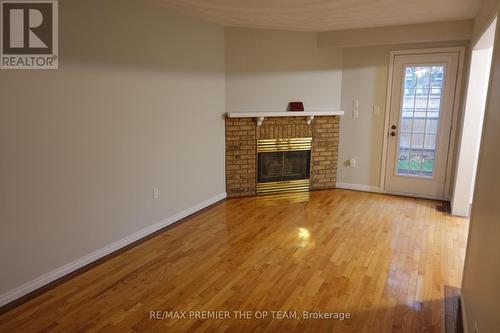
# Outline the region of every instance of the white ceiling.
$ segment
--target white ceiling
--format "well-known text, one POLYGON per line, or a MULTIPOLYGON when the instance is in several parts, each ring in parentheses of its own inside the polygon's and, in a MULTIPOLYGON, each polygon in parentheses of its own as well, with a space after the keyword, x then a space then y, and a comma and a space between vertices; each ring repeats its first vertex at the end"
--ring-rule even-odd
POLYGON ((304 31, 324 31, 420 23, 456 20, 473 18, 476 14, 481 0, 149 0, 187 14, 203 18, 227 26, 304 31))

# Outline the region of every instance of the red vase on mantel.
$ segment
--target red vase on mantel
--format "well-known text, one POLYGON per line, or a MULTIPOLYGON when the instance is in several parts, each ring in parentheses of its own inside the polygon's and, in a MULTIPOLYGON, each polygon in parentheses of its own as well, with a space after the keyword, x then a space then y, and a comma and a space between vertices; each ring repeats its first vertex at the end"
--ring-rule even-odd
POLYGON ((304 107, 302 102, 289 102, 288 109, 288 111, 304 111, 304 107))

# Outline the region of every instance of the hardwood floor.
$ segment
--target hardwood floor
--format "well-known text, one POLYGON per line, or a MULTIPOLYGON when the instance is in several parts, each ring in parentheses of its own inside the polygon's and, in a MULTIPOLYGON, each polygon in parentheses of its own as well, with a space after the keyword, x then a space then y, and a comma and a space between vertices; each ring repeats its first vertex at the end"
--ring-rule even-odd
POLYGON ((196 331, 217 332, 441 332, 444 327, 444 304, 445 286, 460 287, 469 220, 452 217, 436 209, 440 202, 342 190, 332 190, 285 196, 231 199, 131 249, 0 316, 0 332, 91 332, 98 331, 121 332, 192 332, 196 331), (150 319, 150 311, 219 311, 229 311, 230 319, 150 319), (303 311, 319 311, 351 314, 349 319, 303 319, 303 311), (254 311, 251 319, 236 319, 234 311, 254 311), (287 311, 291 318, 273 319, 271 311, 287 311), (264 315, 267 310, 267 317, 258 320, 255 316, 264 315))

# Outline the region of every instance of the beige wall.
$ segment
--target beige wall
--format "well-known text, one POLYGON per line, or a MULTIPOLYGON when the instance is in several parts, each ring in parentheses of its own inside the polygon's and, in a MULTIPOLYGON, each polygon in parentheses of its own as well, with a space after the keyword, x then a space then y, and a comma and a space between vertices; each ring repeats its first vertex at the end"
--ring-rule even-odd
POLYGON ((340 106, 342 50, 328 47, 317 48, 317 33, 280 31, 237 28, 225 28, 226 54, 226 110, 231 111, 274 111, 285 110, 289 101, 303 101, 306 109, 322 109, 326 108, 338 110, 340 106))
POLYGON ((225 100, 224 65, 224 33, 221 27, 173 14, 162 8, 132 0, 93 1, 66 1, 60 1, 61 40, 60 69, 56 71, 0 71, 0 294, 5 292, 174 214, 224 192, 224 122, 222 118, 225 100), (152 189, 159 186, 160 199, 153 202, 152 189))
POLYGON ((342 98, 341 107, 345 112, 345 116, 341 120, 341 130, 339 148, 338 183, 353 184, 378 188, 379 184, 384 124, 384 114, 390 47, 367 47, 365 48, 348 48, 344 50, 344 56, 342 86, 342 98), (354 119, 352 113, 354 99, 359 99, 360 103, 359 112, 359 118, 354 119), (356 159, 356 168, 348 167, 346 163, 351 158, 356 159), (381 108, 378 116, 373 113, 373 105, 377 105, 381 108))
POLYGON ((390 52, 394 50, 438 47, 461 46, 467 46, 469 42, 461 41, 448 42, 394 45, 390 46, 374 46, 351 48, 344 49, 343 61, 341 107, 346 112, 341 121, 341 129, 339 151, 338 183, 342 186, 349 186, 364 189, 379 190, 382 158, 384 127, 384 115, 385 111, 390 52), (359 118, 352 118, 353 99, 360 99, 359 118), (356 158, 356 168, 350 168, 346 162, 351 158, 356 158), (374 104, 380 107, 379 115, 374 114, 373 109, 374 104))
MULTIPOLYGON (((464 306, 467 332, 473 333, 476 324, 479 332, 500 332, 500 318, 497 313, 500 308, 500 267, 498 257, 500 253, 500 180, 498 169, 500 162, 500 152, 499 148, 500 134, 500 21, 497 21, 497 30, 493 55, 490 84, 486 105, 485 118, 481 143, 472 211, 462 287, 462 299, 464 306)), ((480 37, 498 11, 500 2, 496 0, 485 0, 476 21, 474 35, 476 40, 480 37)))

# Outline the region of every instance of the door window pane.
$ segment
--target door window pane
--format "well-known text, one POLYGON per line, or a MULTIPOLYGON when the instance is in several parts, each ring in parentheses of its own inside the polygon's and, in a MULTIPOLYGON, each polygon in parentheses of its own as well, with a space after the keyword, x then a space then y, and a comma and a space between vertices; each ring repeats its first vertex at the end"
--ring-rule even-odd
POLYGON ((413 133, 415 133, 424 134, 425 130, 426 123, 424 122, 426 121, 425 117, 418 117, 416 114, 415 117, 413 120, 413 130, 412 128, 413 133))
MULTIPOLYGON (((431 134, 436 134, 437 132, 438 119, 433 119, 430 117, 427 119, 426 126, 426 133, 431 134)), ((432 115, 428 115, 430 116, 432 115)))
POLYGON ((415 175, 427 177, 433 176, 434 170, 434 163, 436 152, 436 144, 443 89, 443 84, 445 68, 443 65, 429 65, 427 66, 406 66, 405 71, 400 124, 399 141, 397 156, 396 173, 404 175, 415 175))
POLYGON ((411 146, 412 150, 418 149, 422 149, 424 145, 424 134, 414 133, 413 132, 411 136, 412 138, 412 142, 411 146))
POLYGON ((406 149, 410 148, 410 140, 411 136, 410 133, 401 133, 400 136, 400 147, 406 149))
POLYGON ((436 135, 434 134, 425 134, 425 141, 424 148, 428 150, 435 150, 436 139, 436 135))
POLYGON ((413 121, 412 117, 402 118, 401 128, 401 132, 404 133, 410 133, 412 130, 413 125, 413 121))

